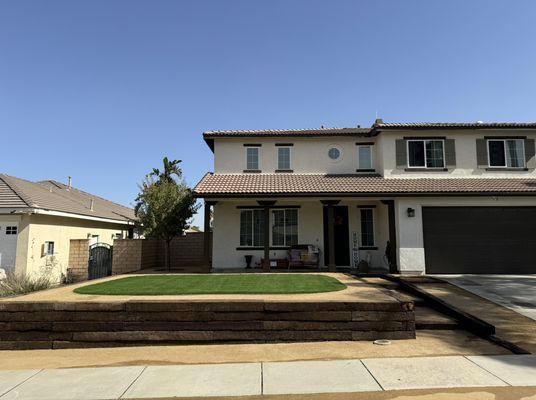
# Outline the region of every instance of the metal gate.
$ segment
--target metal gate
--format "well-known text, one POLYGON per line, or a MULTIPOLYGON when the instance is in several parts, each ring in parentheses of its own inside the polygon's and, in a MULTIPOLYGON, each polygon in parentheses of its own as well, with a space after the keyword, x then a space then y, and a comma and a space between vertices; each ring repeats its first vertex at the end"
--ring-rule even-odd
POLYGON ((88 275, 89 280, 110 276, 112 273, 112 248, 109 244, 103 243, 97 243, 90 246, 89 252, 88 275))

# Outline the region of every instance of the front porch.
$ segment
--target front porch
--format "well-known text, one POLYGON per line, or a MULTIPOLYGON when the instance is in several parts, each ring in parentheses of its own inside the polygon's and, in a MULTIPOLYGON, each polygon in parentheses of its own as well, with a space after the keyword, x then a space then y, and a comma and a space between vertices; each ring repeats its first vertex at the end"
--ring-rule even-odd
POLYGON ((216 199, 205 202, 205 230, 206 234, 205 251, 207 265, 212 252, 212 272, 227 272, 240 270, 285 271, 352 270, 365 273, 369 272, 382 273, 397 272, 396 257, 396 236, 394 200, 382 198, 327 198, 288 197, 279 199, 230 198, 216 199), (211 244, 209 235, 211 214, 213 219, 213 239, 211 244))

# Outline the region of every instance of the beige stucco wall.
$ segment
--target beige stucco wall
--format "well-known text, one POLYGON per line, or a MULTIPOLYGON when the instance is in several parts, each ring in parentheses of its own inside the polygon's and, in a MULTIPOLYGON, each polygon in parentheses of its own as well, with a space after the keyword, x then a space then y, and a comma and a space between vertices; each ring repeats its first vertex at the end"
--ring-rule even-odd
POLYGON ((99 241, 110 244, 114 243, 112 235, 119 233, 126 233, 127 225, 115 224, 79 219, 44 215, 25 215, 22 219, 26 225, 19 235, 17 246, 16 272, 33 275, 44 274, 50 275, 53 280, 59 280, 62 273, 65 274, 69 257, 69 240, 74 239, 86 239, 88 234, 99 235, 99 241), (43 247, 46 241, 52 241, 56 244, 54 257, 43 256, 43 247))
MULTIPOLYGON (((263 250, 236 250, 240 245, 240 210, 237 206, 257 205, 256 200, 222 200, 215 205, 214 214, 213 267, 217 269, 238 268, 245 267, 244 255, 250 254, 254 255, 253 265, 263 257, 263 250)), ((381 267, 387 268, 383 259, 386 243, 388 239, 388 230, 387 207, 377 199, 363 200, 343 200, 338 204, 348 206, 349 224, 350 257, 352 249, 352 232, 360 233, 360 214, 358 205, 377 205, 374 211, 375 239, 378 250, 360 250, 360 257, 365 258, 370 255, 371 265, 376 268, 381 267)), ((299 244, 312 244, 318 246, 322 252, 320 265, 324 265, 323 206, 319 199, 302 199, 290 200, 286 199, 277 202, 277 206, 290 205, 299 205, 298 214, 298 236, 299 244)), ((284 258, 287 254, 285 250, 271 250, 270 256, 274 258, 284 258)))
POLYGON ((395 201, 395 207, 398 249, 398 263, 400 272, 408 274, 413 273, 426 273, 423 234, 422 207, 431 206, 536 206, 536 197, 491 197, 483 196, 481 197, 463 197, 397 198, 395 201), (407 217, 407 208, 415 208, 415 217, 407 217))
POLYGON ((388 178, 483 178, 536 177, 536 170, 532 169, 528 171, 489 171, 477 168, 476 149, 476 139, 481 139, 485 136, 525 136, 536 140, 536 130, 496 130, 460 130, 448 131, 442 130, 410 131, 383 132, 377 137, 381 144, 382 151, 377 154, 381 157, 380 167, 378 171, 388 178), (402 169, 396 169, 395 141, 404 137, 445 137, 449 139, 455 139, 456 159, 456 168, 448 171, 441 171, 409 172, 402 169))
MULTIPOLYGON (((355 173, 358 166, 357 159, 357 149, 356 142, 370 142, 374 140, 370 138, 342 137, 326 138, 283 138, 267 138, 217 139, 214 143, 214 169, 216 173, 242 173, 246 166, 246 152, 244 144, 263 144, 260 148, 260 168, 263 173, 274 173, 277 168, 277 150, 276 143, 293 143, 291 151, 291 167, 295 173, 355 173), (336 163, 328 158, 328 151, 333 145, 342 151, 342 156, 336 163)), ((373 146, 373 164, 376 157, 375 151, 373 146)))
POLYGON ((450 130, 400 131, 383 131, 378 136, 371 138, 343 137, 323 138, 224 138, 214 140, 214 172, 219 173, 242 173, 245 168, 245 144, 263 144, 260 148, 260 168, 263 173, 274 173, 277 168, 277 150, 276 143, 294 143, 291 151, 292 167, 295 173, 355 173, 357 168, 357 151, 356 142, 375 142, 373 149, 373 166, 377 172, 389 178, 453 178, 484 177, 497 178, 520 177, 536 177, 536 170, 524 171, 489 171, 477 168, 476 153, 476 139, 486 136, 525 136, 536 139, 536 130, 450 130), (395 141, 404 137, 444 137, 455 140, 456 154, 456 168, 448 171, 435 171, 431 170, 423 172, 407 171, 403 169, 396 169, 395 141), (330 160, 327 153, 330 146, 337 146, 342 152, 342 158, 337 163, 330 160))

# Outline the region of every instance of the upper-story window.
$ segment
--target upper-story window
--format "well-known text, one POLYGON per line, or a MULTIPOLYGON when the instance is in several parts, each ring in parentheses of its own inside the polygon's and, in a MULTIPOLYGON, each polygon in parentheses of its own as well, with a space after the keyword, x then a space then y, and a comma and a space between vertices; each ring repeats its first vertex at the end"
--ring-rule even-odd
POLYGON ((361 170, 369 170, 373 169, 372 160, 372 146, 368 145, 359 145, 357 146, 358 152, 357 150, 358 164, 358 169, 361 170))
POLYGON ((260 169, 260 165, 259 158, 260 148, 258 147, 252 147, 248 146, 247 148, 246 146, 246 170, 254 171, 258 171, 260 169))
POLYGON ((408 168, 444 168, 445 164, 444 159, 444 140, 432 139, 430 140, 408 140, 407 142, 408 168))
POLYGON ((17 226, 6 226, 5 230, 5 234, 8 235, 16 235, 17 233, 17 226))
POLYGON ((490 139, 487 141, 488 153, 489 167, 517 168, 521 168, 525 167, 525 160, 524 139, 490 139))
POLYGON ((280 170, 291 170, 291 147, 278 147, 277 150, 277 169, 280 170))

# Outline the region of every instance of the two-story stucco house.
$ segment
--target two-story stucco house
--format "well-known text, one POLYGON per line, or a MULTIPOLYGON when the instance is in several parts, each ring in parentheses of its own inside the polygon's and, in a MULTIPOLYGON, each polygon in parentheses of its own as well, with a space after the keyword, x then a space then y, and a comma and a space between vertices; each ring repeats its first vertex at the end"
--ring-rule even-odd
POLYGON ((536 273, 536 166, 535 153, 536 123, 385 123, 378 120, 371 128, 336 128, 252 131, 212 131, 204 133, 204 139, 214 154, 214 172, 204 176, 195 189, 196 195, 205 199, 205 217, 213 207, 212 267, 216 269, 243 268, 246 264, 244 255, 252 255, 254 264, 270 259, 262 264, 265 270, 277 260, 286 258, 290 247, 303 244, 320 250, 320 266, 330 268, 356 266, 360 260, 366 260, 373 269, 404 273, 490 273, 503 274, 536 273))

